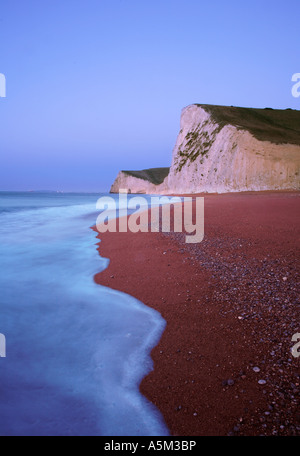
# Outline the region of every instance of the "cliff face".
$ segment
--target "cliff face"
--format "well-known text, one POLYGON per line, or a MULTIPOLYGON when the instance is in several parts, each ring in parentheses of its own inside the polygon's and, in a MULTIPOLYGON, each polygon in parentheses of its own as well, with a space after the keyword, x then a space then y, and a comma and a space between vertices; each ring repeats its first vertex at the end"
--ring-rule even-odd
POLYGON ((132 193, 136 192, 172 194, 195 193, 201 192, 218 193, 245 191, 299 189, 300 155, 300 111, 271 110, 217 107, 205 105, 191 105, 182 110, 179 134, 173 151, 171 168, 168 175, 161 184, 157 185, 120 172, 112 188, 116 191, 120 188, 130 188, 132 193))
POLYGON ((182 111, 180 130, 173 153, 171 169, 167 181, 168 191, 181 193, 192 192, 217 192, 221 193, 235 191, 283 189, 294 189, 299 188, 300 146, 296 144, 276 144, 269 141, 263 141, 256 138, 248 131, 232 125, 219 123, 213 118, 212 114, 201 107, 196 105, 190 105, 182 111))
POLYGON ((110 190, 111 193, 117 193, 122 189, 126 190, 130 193, 139 193, 156 194, 158 186, 144 179, 138 178, 134 176, 128 174, 123 171, 120 171, 117 176, 110 190))
POLYGON ((148 194, 157 193, 157 189, 163 182, 165 178, 169 172, 169 168, 152 168, 152 169, 137 171, 120 171, 117 176, 110 190, 111 193, 118 193, 120 189, 124 189, 131 193, 146 193, 148 194))

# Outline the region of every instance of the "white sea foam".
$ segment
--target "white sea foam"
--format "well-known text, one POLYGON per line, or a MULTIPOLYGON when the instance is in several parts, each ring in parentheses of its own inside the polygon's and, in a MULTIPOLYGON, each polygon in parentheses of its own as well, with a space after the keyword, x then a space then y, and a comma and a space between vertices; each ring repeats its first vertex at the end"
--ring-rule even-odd
MULTIPOLYGON (((96 249, 96 233, 88 228, 95 223, 97 214, 95 208, 97 196, 92 196, 81 204, 76 204, 76 195, 69 199, 65 198, 66 205, 55 206, 55 196, 51 207, 43 207, 41 194, 40 201, 34 208, 26 201, 26 210, 22 209, 22 197, 18 202, 18 208, 12 212, 2 212, 0 226, 0 332, 6 336, 6 358, 0 358, 0 435, 168 435, 168 431, 158 410, 139 393, 138 385, 143 376, 152 369, 150 350, 158 341, 166 323, 159 314, 130 296, 95 284, 92 277, 107 266, 108 260, 100 257, 96 249)), ((64 200, 60 194, 60 204, 64 200)))

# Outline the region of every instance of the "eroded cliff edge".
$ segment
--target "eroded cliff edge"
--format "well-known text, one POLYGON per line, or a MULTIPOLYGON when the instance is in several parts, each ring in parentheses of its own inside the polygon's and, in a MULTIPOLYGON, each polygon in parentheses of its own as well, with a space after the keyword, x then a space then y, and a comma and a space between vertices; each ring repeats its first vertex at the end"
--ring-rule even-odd
POLYGON ((117 192, 121 189, 126 189, 132 193, 169 194, 200 193, 204 192, 213 193, 248 191, 299 189, 300 155, 300 110, 280 110, 244 108, 194 104, 182 109, 180 124, 180 129, 172 155, 172 162, 168 175, 162 180, 163 172, 167 173, 167 168, 159 168, 137 172, 121 170, 111 188, 111 192, 117 192), (146 174, 150 170, 150 178, 146 174))

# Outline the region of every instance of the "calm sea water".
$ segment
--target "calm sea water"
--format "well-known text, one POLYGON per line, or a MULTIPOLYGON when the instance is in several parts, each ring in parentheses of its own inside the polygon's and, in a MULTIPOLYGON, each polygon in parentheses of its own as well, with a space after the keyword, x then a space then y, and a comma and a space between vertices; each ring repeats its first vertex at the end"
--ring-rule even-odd
POLYGON ((6 358, 0 358, 0 435, 168 435, 168 431, 158 410, 139 393, 138 386, 141 380, 153 367, 149 352, 157 343, 166 325, 159 313, 147 307, 133 297, 95 284, 93 280, 94 274, 106 268, 109 260, 101 257, 96 249, 96 233, 90 229, 97 217, 96 204, 99 194, 31 193, 0 192, 0 332, 6 336, 6 358))

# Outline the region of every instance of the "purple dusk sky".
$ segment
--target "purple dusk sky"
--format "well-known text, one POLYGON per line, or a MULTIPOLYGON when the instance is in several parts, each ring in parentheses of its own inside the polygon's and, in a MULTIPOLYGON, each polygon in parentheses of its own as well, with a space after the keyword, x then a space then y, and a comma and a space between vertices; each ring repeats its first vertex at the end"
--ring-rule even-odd
POLYGON ((184 106, 193 103, 300 109, 300 99, 292 96, 292 74, 300 72, 299 47, 300 0, 281 1, 261 0, 230 0, 226 1, 176 0, 11 0, 0 5, 0 72, 6 77, 6 98, 0 98, 0 190, 21 190, 108 191, 119 169, 138 169, 170 165, 172 151, 179 128, 180 112, 184 106))

